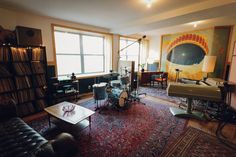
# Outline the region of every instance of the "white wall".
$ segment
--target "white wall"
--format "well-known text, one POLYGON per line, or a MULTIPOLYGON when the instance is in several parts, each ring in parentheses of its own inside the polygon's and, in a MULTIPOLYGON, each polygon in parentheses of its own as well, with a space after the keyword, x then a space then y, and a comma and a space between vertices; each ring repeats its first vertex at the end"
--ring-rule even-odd
POLYGON ((43 44, 46 48, 47 54, 47 58, 48 62, 54 62, 53 41, 51 24, 56 24, 68 26, 78 28, 91 30, 96 31, 105 32, 105 33, 109 31, 110 30, 106 29, 89 25, 82 24, 71 22, 66 21, 42 16, 35 15, 31 13, 28 13, 10 10, 2 8, 0 8, 0 24, 3 28, 13 30, 15 30, 15 26, 19 25, 29 27, 41 29, 42 32, 43 44))

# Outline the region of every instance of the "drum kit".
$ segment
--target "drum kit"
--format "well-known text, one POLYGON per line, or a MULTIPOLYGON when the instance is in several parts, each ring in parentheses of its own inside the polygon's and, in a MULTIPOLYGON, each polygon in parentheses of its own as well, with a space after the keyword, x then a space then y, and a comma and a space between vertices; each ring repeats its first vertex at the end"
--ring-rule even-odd
POLYGON ((127 106, 130 101, 129 97, 130 91, 130 86, 129 88, 130 80, 129 76, 122 76, 121 75, 120 80, 114 80, 110 81, 110 86, 107 87, 108 98, 108 102, 114 105, 119 108, 123 108, 127 107, 127 106))
MULTIPOLYGON (((107 106, 111 105, 112 106, 119 110, 121 109, 125 109, 134 101, 136 101, 137 100, 133 98, 132 93, 135 92, 130 89, 132 89, 131 86, 129 73, 126 69, 126 71, 124 75, 120 75, 120 78, 117 80, 112 80, 107 76, 103 76, 109 79, 108 83, 107 84, 103 83, 102 87, 100 84, 99 88, 105 88, 106 93, 107 97, 107 106)), ((93 89, 96 90, 98 89, 93 89)), ((110 76, 112 76, 111 74, 110 76)))

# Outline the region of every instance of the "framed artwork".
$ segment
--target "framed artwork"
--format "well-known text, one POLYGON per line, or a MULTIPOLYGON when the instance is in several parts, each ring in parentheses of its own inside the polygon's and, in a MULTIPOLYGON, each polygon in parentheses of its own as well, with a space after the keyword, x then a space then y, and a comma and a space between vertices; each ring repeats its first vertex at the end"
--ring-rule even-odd
POLYGON ((236 40, 234 43, 233 51, 233 55, 236 56, 236 40))

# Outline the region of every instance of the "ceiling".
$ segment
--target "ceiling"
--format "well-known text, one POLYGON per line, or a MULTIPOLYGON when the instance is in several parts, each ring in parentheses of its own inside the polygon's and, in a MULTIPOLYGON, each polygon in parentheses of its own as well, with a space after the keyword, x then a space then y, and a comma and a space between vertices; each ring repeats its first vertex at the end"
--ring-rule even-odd
POLYGON ((154 35, 178 32, 178 31, 189 30, 193 29, 193 26, 188 23, 199 21, 198 28, 220 25, 236 24, 236 16, 235 12, 236 8, 236 0, 155 0, 151 8, 147 8, 144 3, 144 0, 56 0, 58 1, 52 0, 0 0, 0 6, 7 8, 30 12, 41 15, 65 20, 102 27, 109 29, 112 33, 125 34, 125 35, 132 34, 143 34, 154 35))

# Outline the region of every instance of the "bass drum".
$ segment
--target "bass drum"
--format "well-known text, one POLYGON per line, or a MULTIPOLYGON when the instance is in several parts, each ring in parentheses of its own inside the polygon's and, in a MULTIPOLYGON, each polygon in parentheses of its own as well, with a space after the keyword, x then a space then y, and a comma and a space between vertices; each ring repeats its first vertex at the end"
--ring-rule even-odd
POLYGON ((112 89, 111 94, 111 98, 114 103, 119 107, 121 108, 125 107, 126 103, 128 99, 128 93, 126 91, 116 88, 117 89, 112 89))

